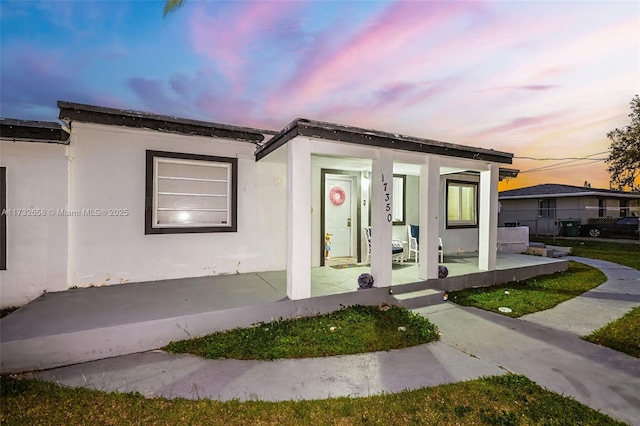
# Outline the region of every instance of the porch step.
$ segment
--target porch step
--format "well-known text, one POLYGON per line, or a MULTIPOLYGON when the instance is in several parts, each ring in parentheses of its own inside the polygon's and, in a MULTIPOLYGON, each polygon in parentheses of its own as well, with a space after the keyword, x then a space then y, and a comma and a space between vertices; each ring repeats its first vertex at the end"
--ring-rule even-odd
POLYGON ((545 247, 552 249, 554 253, 554 257, 559 257, 567 255, 570 255, 572 252, 572 247, 565 247, 552 245, 548 245, 545 247))
POLYGON ((552 257, 553 255, 553 250, 546 247, 543 247, 529 246, 525 252, 525 254, 540 256, 545 257, 552 257))
POLYGON ((530 245, 527 249, 525 253, 526 254, 557 258, 571 254, 573 248, 569 247, 565 247, 549 245, 545 245, 541 243, 530 243, 530 245))
POLYGON ((408 309, 415 309, 433 305, 442 302, 444 292, 436 289, 425 289, 421 290, 398 294, 394 294, 394 296, 400 303, 400 305, 408 309))

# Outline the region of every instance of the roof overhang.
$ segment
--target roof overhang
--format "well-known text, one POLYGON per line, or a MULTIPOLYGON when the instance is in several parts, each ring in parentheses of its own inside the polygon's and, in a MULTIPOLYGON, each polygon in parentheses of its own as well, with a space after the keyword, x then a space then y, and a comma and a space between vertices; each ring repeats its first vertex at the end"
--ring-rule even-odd
POLYGON ((27 142, 52 143, 59 144, 69 144, 69 134, 61 124, 56 122, 34 121, 5 118, 0 118, 0 138, 4 140, 27 142))
POLYGON ((264 140, 264 134, 274 133, 269 131, 195 120, 160 115, 136 111, 109 108, 63 101, 58 101, 57 104, 60 110, 59 118, 69 124, 75 121, 136 128, 150 129, 164 132, 195 136, 215 137, 250 142, 257 144, 264 140))
POLYGON ((384 148, 430 154, 508 164, 512 163, 513 154, 494 150, 471 147, 444 142, 385 132, 299 118, 293 121, 280 132, 256 150, 256 161, 260 160, 298 136, 384 148))
POLYGON ((515 178, 517 177, 519 173, 519 169, 507 168, 499 168, 499 180, 515 178))

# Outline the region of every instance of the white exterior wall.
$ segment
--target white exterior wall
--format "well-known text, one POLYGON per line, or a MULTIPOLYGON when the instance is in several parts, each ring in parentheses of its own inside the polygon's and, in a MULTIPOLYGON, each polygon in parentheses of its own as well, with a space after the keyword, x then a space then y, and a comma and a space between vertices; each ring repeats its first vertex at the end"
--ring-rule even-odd
POLYGON ((525 226, 520 226, 516 227, 497 227, 497 244, 499 252, 510 253, 521 253, 525 251, 529 245, 529 229, 525 226))
POLYGON ((499 201, 500 205, 499 221, 498 226, 503 226, 507 223, 514 222, 519 222, 529 227, 534 234, 535 228, 533 224, 538 217, 538 199, 505 199, 499 201))
POLYGON ((67 147, 63 145, 31 142, 18 142, 0 141, 0 166, 6 167, 7 181, 7 209, 32 209, 40 210, 40 216, 11 215, 7 217, 7 270, 0 270, 0 307, 21 306, 45 292, 65 290, 67 286, 66 278, 67 268, 67 217, 58 214, 58 209, 67 209, 67 176, 68 164, 66 156, 67 147))
POLYGON ((172 134, 146 130, 82 123, 73 123, 70 151, 70 209, 128 209, 128 215, 116 217, 69 217, 69 286, 109 285, 133 281, 143 281, 285 269, 286 249, 286 165, 264 162, 256 163, 253 155, 255 147, 252 143, 172 134), (238 158, 238 232, 145 235, 145 150, 154 150, 238 158))
POLYGON ((557 218, 559 219, 576 218, 580 218, 583 223, 587 223, 587 219, 598 217, 599 211, 599 201, 597 196, 579 196, 577 197, 562 197, 556 198, 557 218))
POLYGON ((599 215, 599 204, 598 197, 594 196, 588 196, 586 197, 579 197, 581 206, 584 210, 583 214, 581 215, 582 223, 587 223, 589 219, 593 218, 597 218, 599 215))

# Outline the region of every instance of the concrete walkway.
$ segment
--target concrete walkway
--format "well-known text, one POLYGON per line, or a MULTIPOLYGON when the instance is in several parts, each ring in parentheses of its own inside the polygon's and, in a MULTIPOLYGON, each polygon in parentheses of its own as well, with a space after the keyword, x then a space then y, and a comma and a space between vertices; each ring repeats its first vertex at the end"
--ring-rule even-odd
POLYGON ((99 390, 127 392, 136 391, 146 396, 181 397, 191 399, 205 398, 225 401, 233 399, 279 401, 285 400, 318 399, 346 396, 358 397, 389 392, 393 392, 467 380, 482 376, 505 374, 507 372, 488 362, 473 358, 446 344, 438 342, 400 350, 333 357, 270 361, 208 360, 189 355, 172 355, 159 351, 130 355, 34 373, 36 377, 70 386, 85 386, 99 390))
POLYGON ((606 275, 607 281, 596 288, 586 292, 579 296, 562 303, 551 309, 522 316, 521 319, 560 330, 564 330, 582 336, 587 335, 610 322, 623 316, 633 308, 640 305, 640 272, 635 269, 610 262, 600 260, 577 257, 566 257, 567 259, 577 261, 599 269, 606 275))
POLYGON ((438 326, 443 333, 442 342, 456 349, 514 373, 525 375, 547 389, 566 396, 570 396, 582 403, 634 425, 640 425, 640 359, 581 340, 575 334, 473 308, 462 307, 451 304, 435 306, 418 310, 438 326))
MULTIPOLYGON (((442 384, 505 373, 509 371, 527 376, 545 388, 574 398, 581 402, 634 425, 640 425, 640 359, 583 341, 576 335, 577 331, 551 328, 554 323, 538 324, 533 321, 510 318, 473 308, 462 307, 446 301, 432 306, 415 310, 436 324, 443 333, 441 341, 403 350, 356 355, 309 359, 271 361, 205 360, 187 355, 176 356, 157 351, 108 359, 33 373, 35 377, 71 386, 82 386, 109 391, 137 391, 148 396, 227 399, 262 399, 266 400, 313 399, 343 396, 362 396, 442 384)), ((640 272, 608 264, 600 265, 610 277, 602 293, 609 297, 589 298, 611 302, 612 308, 621 299, 632 298, 640 286, 640 272)), ((594 316, 591 311, 560 306, 548 311, 565 312, 565 322, 580 323, 594 316)))

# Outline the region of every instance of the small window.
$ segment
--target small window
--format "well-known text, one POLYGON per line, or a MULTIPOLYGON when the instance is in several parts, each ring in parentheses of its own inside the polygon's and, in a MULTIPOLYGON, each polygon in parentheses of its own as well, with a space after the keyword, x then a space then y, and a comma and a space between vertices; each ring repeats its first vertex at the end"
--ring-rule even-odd
POLYGON ((603 217, 607 217, 607 204, 605 199, 600 198, 598 201, 599 201, 599 210, 598 217, 605 218, 603 217))
POLYGON ((544 199, 539 201, 539 211, 538 216, 542 218, 555 218, 556 214, 555 210, 556 208, 556 199, 544 199))
POLYGON ((629 215, 629 200, 627 199, 621 199, 620 202, 620 217, 625 217, 629 215))
POLYGON ((471 182, 447 181, 447 228, 462 227, 477 227, 478 222, 477 205, 477 192, 478 187, 477 183, 471 182))
POLYGON ((234 232, 237 228, 237 159, 232 158, 154 151, 147 151, 145 229, 145 234, 176 233, 234 232))
POLYGON ((7 252, 7 215, 5 214, 6 210, 6 167, 0 167, 0 212, 3 214, 0 214, 0 270, 6 270, 7 252))
POLYGON ((406 175, 394 175, 393 180, 393 225, 405 225, 406 192, 406 175))

